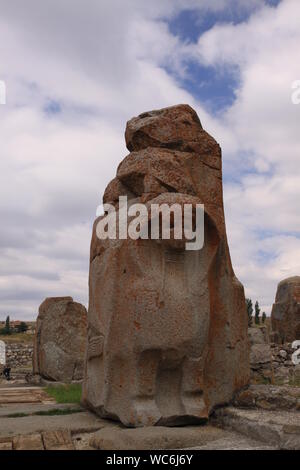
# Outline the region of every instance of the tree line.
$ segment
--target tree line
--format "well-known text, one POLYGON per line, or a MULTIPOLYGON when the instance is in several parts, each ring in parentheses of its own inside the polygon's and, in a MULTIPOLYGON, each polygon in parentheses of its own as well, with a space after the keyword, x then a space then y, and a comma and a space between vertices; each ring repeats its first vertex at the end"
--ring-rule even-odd
POLYGON ((266 319, 266 313, 264 312, 263 311, 261 316, 261 310, 259 306, 259 303, 256 299, 255 305, 253 310, 253 304, 251 299, 250 298, 246 298, 246 305, 248 320, 248 327, 252 326, 253 322, 253 312, 254 314, 254 321, 256 325, 263 324, 265 323, 266 319))
POLYGON ((9 335, 13 333, 14 332, 19 333, 23 333, 27 331, 28 329, 28 325, 24 322, 23 321, 19 324, 14 327, 11 326, 10 322, 10 318, 8 315, 6 318, 5 325, 4 327, 0 329, 0 335, 9 335))

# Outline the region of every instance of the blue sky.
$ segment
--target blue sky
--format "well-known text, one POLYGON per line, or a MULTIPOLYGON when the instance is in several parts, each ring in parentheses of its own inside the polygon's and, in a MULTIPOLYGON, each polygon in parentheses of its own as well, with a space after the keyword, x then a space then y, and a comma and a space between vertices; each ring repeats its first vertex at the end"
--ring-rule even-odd
MULTIPOLYGON (((202 103, 209 113, 216 114, 222 112, 227 107, 232 105, 235 99, 235 91, 238 87, 239 81, 239 68, 234 66, 218 68, 214 66, 205 66, 196 60, 189 60, 186 65, 186 77, 180 81, 181 85, 202 103)), ((201 35, 212 28, 217 24, 230 23, 234 25, 247 21, 253 12, 253 10, 234 8, 230 8, 224 11, 224 10, 213 12, 209 10, 205 11, 200 11, 196 9, 191 9, 183 10, 170 20, 166 19, 170 32, 174 35, 179 37, 183 42, 196 44, 201 35)), ((265 2, 272 4, 278 4, 280 0, 265 2)))
POLYGON ((0 214, 2 222, 0 234, 0 319, 10 314, 12 318, 35 319, 39 304, 48 296, 69 295, 87 305, 89 247, 92 223, 106 185, 114 177, 117 166, 127 153, 124 140, 124 129, 127 120, 141 112, 181 103, 188 103, 196 109, 204 127, 221 144, 223 156, 224 198, 228 238, 235 273, 245 286, 246 295, 259 300, 263 310, 270 313, 278 281, 300 273, 300 186, 299 163, 300 145, 299 120, 300 107, 291 103, 291 84, 300 77, 299 58, 300 33, 299 28, 300 2, 296 0, 267 1, 261 0, 156 0, 147 3, 136 0, 91 0, 76 3, 71 0, 13 1, 0 0, 0 78, 7 84, 7 105, 0 105, 0 175, 0 214))

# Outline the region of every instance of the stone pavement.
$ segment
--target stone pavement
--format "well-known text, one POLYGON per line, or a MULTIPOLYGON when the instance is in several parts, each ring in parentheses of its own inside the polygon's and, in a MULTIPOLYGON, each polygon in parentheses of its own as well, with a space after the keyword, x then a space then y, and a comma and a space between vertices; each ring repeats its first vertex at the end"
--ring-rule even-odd
POLYGON ((62 430, 48 431, 40 433, 36 433, 23 435, 7 438, 0 438, 0 450, 74 450, 75 448, 72 440, 70 431, 66 429, 62 430))
POLYGON ((0 405, 16 403, 42 403, 46 404, 55 403, 55 400, 48 395, 41 387, 26 387, 7 387, 6 388, 2 387, 0 389, 0 405))
MULTIPOLYGON (((92 413, 85 411, 76 413, 63 415, 49 416, 39 416, 33 415, 22 417, 0 417, 0 437, 10 436, 15 436, 23 434, 30 434, 45 431, 55 431, 59 429, 67 429, 72 432, 94 432, 106 426, 107 422, 99 418, 92 413)), ((70 406, 65 405, 65 409, 70 406)))
MULTIPOLYGON (((41 387, 12 387, 0 388, 0 450, 111 450, 150 449, 233 450, 242 449, 246 450, 267 449, 300 449, 300 412, 295 409, 294 401, 282 401, 282 393, 278 399, 278 391, 268 394, 264 388, 264 397, 270 395, 272 404, 291 406, 290 411, 283 410, 245 409, 234 407, 221 408, 217 410, 209 423, 205 425, 178 427, 152 427, 132 429, 124 428, 121 424, 100 418, 76 404, 56 404, 41 387), (54 410, 59 410, 53 415, 46 414, 54 410), (43 412, 47 415, 37 415, 38 412, 43 412)), ((243 396, 240 402, 249 405, 249 395, 243 396)), ((250 391, 255 398, 258 392, 255 387, 250 391)), ((293 392, 292 399, 298 399, 293 392)), ((251 400, 250 406, 255 406, 256 398, 253 405, 251 400)))
POLYGON ((78 405, 66 404, 61 405, 57 404, 29 403, 12 404, 0 405, 0 450, 61 450, 132 449, 208 449, 253 449, 276 448, 254 440, 246 438, 241 434, 210 425, 177 427, 155 427, 132 429, 126 429, 120 424, 100 418, 86 410, 78 411, 78 405), (41 411, 46 412, 54 409, 63 410, 74 410, 72 414, 45 416, 33 414, 41 411), (27 414, 21 417, 20 414, 27 414))
POLYGON ((269 410, 257 409, 240 409, 231 407, 216 409, 215 416, 212 421, 214 424, 223 428, 233 430, 243 435, 269 445, 274 446, 280 449, 295 450, 300 450, 300 411, 269 410))

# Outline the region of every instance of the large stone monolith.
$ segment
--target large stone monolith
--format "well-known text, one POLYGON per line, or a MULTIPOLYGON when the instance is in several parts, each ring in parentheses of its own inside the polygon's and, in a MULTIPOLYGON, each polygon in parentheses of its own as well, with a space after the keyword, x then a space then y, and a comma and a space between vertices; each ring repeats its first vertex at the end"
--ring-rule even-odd
POLYGON ((116 177, 107 187, 103 199, 104 203, 110 203, 118 210, 119 196, 128 196, 128 206, 136 202, 165 204, 203 203, 205 207, 205 241, 203 249, 189 252, 179 240, 112 239, 100 240, 97 236, 97 225, 105 216, 96 219, 91 243, 89 289, 88 338, 83 396, 83 403, 101 416, 120 420, 125 426, 166 425, 182 424, 205 420, 216 405, 229 402, 235 392, 247 384, 249 379, 249 347, 247 335, 247 317, 243 287, 234 275, 227 242, 223 206, 221 156, 220 146, 202 127, 196 112, 189 105, 180 105, 145 113, 127 122, 126 143, 131 153, 119 164, 116 177))
POLYGON ((273 335, 273 337, 277 342, 282 344, 288 342, 300 339, 300 276, 294 276, 281 281, 278 285, 275 301, 272 309, 271 320, 273 335))
POLYGON ((60 381, 66 383, 82 380, 87 330, 87 312, 85 307, 79 303, 74 302, 72 297, 52 297, 45 300, 40 306, 36 324, 33 359, 33 370, 34 374, 38 374, 44 378, 54 381, 60 381))

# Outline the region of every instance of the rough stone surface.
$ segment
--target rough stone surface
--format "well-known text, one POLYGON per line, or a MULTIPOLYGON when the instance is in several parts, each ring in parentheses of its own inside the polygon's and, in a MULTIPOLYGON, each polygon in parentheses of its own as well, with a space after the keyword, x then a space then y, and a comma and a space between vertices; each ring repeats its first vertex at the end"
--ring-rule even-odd
POLYGON ((7 364, 11 367, 13 372, 17 368, 32 365, 33 351, 33 347, 34 346, 20 343, 8 343, 6 347, 6 360, 7 364))
POLYGON ((43 432, 42 437, 44 445, 45 450, 75 450, 72 440, 70 431, 66 429, 63 430, 51 431, 43 432))
POLYGON ((300 399, 300 387, 283 386, 264 385, 252 385, 237 394, 233 402, 235 406, 243 408, 259 408, 267 410, 297 410, 300 399))
POLYGON ((6 405, 19 403, 42 403, 40 402, 47 403, 52 403, 56 401, 46 393, 43 389, 36 387, 10 387, 3 388, 5 387, 0 387, 0 405, 6 405))
POLYGON ((233 430, 246 436, 260 441, 270 445, 275 445, 278 449, 293 450, 300 450, 300 413, 296 411, 278 411, 256 410, 243 410, 229 407, 216 410, 215 414, 214 423, 227 429, 233 430))
POLYGON ((276 450, 275 446, 268 445, 257 440, 251 439, 238 433, 230 432, 230 435, 223 438, 212 441, 207 444, 196 447, 191 448, 187 450, 276 450))
POLYGON ((300 276, 296 276, 284 280, 279 283, 274 304, 272 310, 271 319, 273 334, 273 340, 279 343, 291 342, 295 340, 300 340, 300 276))
POLYGON ((17 436, 13 438, 13 450, 44 450, 44 448, 41 435, 38 433, 34 433, 36 434, 31 434, 27 435, 17 436))
POLYGON ((263 327, 249 327, 248 329, 248 333, 251 345, 258 344, 269 344, 269 339, 268 332, 266 327, 262 326, 263 327))
POLYGON ((0 442, 0 451, 8 450, 12 450, 12 441, 8 441, 4 442, 0 442))
POLYGON ((251 327, 247 329, 250 343, 250 357, 251 379, 251 383, 259 383, 262 381, 271 383, 273 380, 273 370, 271 348, 270 346, 268 333, 266 327, 251 327))
POLYGON ((249 354, 245 300, 243 287, 234 275, 227 242, 224 215, 222 189, 221 150, 216 141, 204 131, 196 114, 187 104, 142 114, 127 123, 126 134, 127 147, 131 152, 119 165, 116 178, 108 185, 104 195, 104 202, 113 204, 118 211, 118 197, 128 195, 128 206, 135 202, 166 204, 202 203, 205 207, 205 244, 201 251, 187 251, 182 240, 98 239, 96 229, 101 217, 96 220, 93 231, 90 260, 88 330, 88 342, 83 393, 83 403, 103 417, 118 419, 127 426, 175 425, 206 419, 216 405, 230 401, 234 392, 249 382, 249 354))
POLYGON ((141 429, 128 429, 106 428, 96 433, 90 440, 90 445, 96 449, 109 450, 141 450, 164 449, 178 449, 204 444, 224 437, 223 430, 207 425, 205 426, 199 426, 179 427, 175 428, 158 426, 141 429))
POLYGON ((274 383, 278 385, 282 385, 286 384, 293 385, 299 385, 299 367, 292 362, 292 356, 295 350, 292 347, 292 343, 276 344, 271 344, 272 359, 272 363, 274 378, 274 383))
POLYGON ((95 432, 109 424, 111 426, 112 424, 107 422, 107 420, 103 420, 92 413, 86 412, 80 412, 71 414, 52 416, 27 416, 19 418, 5 417, 1 417, 0 424, 0 436, 18 435, 29 434, 44 431, 55 431, 59 429, 67 429, 71 431, 71 433, 76 432, 95 432))
POLYGON ((87 315, 85 307, 78 303, 74 302, 71 297, 60 297, 58 298, 47 298, 41 305, 39 309, 39 314, 37 319, 33 359, 33 372, 47 379, 68 383, 74 380, 78 380, 82 379, 83 373, 83 367, 86 338, 87 315))

